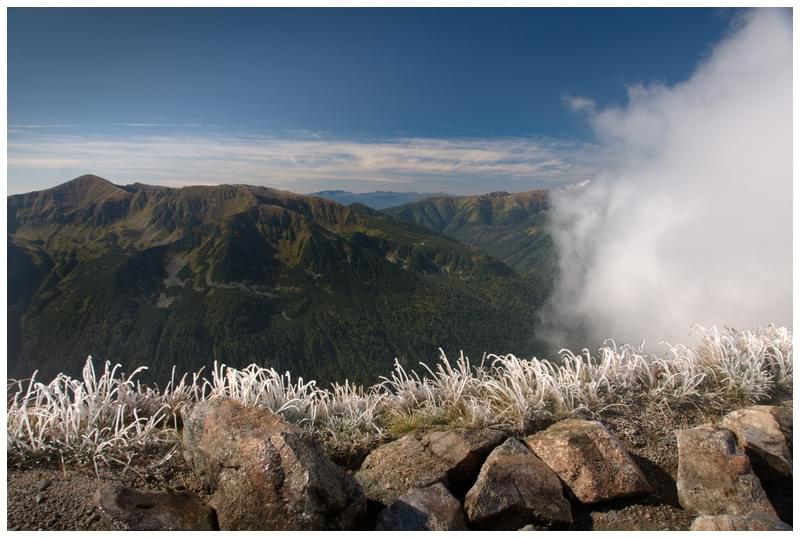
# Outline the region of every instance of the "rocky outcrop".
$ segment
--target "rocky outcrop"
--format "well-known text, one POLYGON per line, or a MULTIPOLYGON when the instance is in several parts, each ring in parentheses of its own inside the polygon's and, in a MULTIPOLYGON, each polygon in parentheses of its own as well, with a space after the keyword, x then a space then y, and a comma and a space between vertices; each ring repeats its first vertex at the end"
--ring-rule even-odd
POLYGON ((405 531, 436 531, 467 530, 467 524, 461 503, 454 497, 450 493, 442 483, 437 483, 425 488, 412 488, 380 513, 377 522, 376 530, 405 531))
POLYGON ((465 508, 470 523, 475 529, 514 530, 530 524, 547 527, 566 527, 572 523, 570 503, 563 497, 563 487, 558 477, 543 462, 518 440, 512 438, 507 440, 491 452, 481 469, 476 482, 466 495, 465 508))
POLYGON ((388 506, 411 488, 423 488, 440 481, 456 495, 463 494, 475 480, 483 461, 490 451, 505 439, 505 434, 497 430, 489 429, 476 430, 456 429, 447 431, 409 434, 400 439, 377 448, 366 457, 355 477, 369 499, 388 506))
POLYGON ((695 519, 691 526, 690 530, 695 531, 788 531, 793 530, 790 526, 770 515, 762 512, 752 512, 746 515, 728 515, 700 516, 695 519))
POLYGON ((651 488, 642 472, 628 454, 618 439, 599 422, 578 419, 560 421, 546 430, 525 438, 525 442, 536 455, 561 478, 575 497, 582 503, 595 503, 625 497, 647 494, 651 492, 651 488))
POLYGON ((709 426, 699 426, 694 428, 677 431, 678 463, 677 491, 680 504, 684 509, 703 515, 743 515, 755 511, 763 512, 773 517, 777 516, 752 468, 748 457, 738 446, 732 433, 726 429, 709 426))
POLYGON ((185 459, 207 486, 214 490, 210 503, 216 510, 220 528, 226 530, 341 530, 355 528, 366 509, 366 501, 356 482, 328 459, 322 447, 309 434, 286 422, 278 415, 262 408, 247 408, 231 400, 225 399, 199 403, 184 414, 183 446, 185 459))
POLYGON ((93 500, 109 517, 117 530, 126 530, 147 531, 151 530, 166 531, 209 531, 218 529, 214 511, 201 499, 192 493, 171 491, 142 491, 126 487, 120 484, 112 483, 103 485, 96 490, 93 500))
POLYGON ((774 480, 792 477, 792 457, 785 433, 786 429, 786 422, 791 423, 790 417, 784 417, 776 406, 757 405, 735 411, 722 418, 720 425, 732 431, 736 436, 739 445, 746 453, 758 471, 764 470, 760 474, 774 480))

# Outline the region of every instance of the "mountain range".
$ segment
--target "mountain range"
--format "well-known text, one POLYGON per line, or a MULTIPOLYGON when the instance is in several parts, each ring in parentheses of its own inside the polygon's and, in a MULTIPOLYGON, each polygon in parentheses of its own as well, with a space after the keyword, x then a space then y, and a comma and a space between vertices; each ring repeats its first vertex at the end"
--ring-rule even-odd
POLYGON ((426 198, 434 196, 442 197, 448 195, 444 193, 395 192, 389 191, 378 191, 362 193, 357 193, 339 190, 327 190, 309 194, 309 196, 314 196, 330 200, 347 205, 354 203, 360 203, 374 209, 383 209, 400 205, 426 198))
POLYGON ((384 210, 386 213, 404 221, 418 224, 480 249, 522 273, 534 274, 545 279, 552 278, 556 271, 557 258, 552 240, 546 229, 549 205, 547 190, 535 190, 521 193, 495 192, 482 195, 455 197, 432 197, 384 210))
MULTIPOLYGON (((447 227, 431 219, 418 223, 413 215, 428 213, 415 204, 382 212, 357 203, 346 206, 323 198, 246 185, 196 186, 179 189, 139 184, 121 186, 87 174, 55 188, 8 197, 8 375, 19 378, 38 370, 45 379, 61 372, 77 374, 87 355, 122 364, 128 370, 146 364, 153 380, 164 381, 175 364, 179 372, 193 371, 216 360, 238 367, 254 362, 323 382, 346 379, 372 383, 389 369, 396 356, 406 366, 435 356, 438 347, 479 357, 485 350, 529 355, 539 347, 534 332, 537 309, 549 291, 543 281, 453 237, 462 233, 452 217, 447 227)), ((486 230, 517 221, 513 202, 489 204, 499 215, 486 217, 486 230)), ((435 198, 435 207, 451 207, 440 198, 435 198)), ((462 201, 452 206, 464 211, 470 205, 462 201)))

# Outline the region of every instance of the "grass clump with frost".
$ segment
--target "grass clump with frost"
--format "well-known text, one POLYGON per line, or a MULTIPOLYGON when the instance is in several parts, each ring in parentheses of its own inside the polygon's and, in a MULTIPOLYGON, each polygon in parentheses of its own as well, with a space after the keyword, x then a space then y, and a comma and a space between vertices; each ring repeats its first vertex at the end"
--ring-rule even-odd
POLYGON ((534 358, 527 360, 511 355, 486 355, 477 366, 462 354, 452 364, 443 351, 434 368, 421 364, 421 373, 406 370, 397 360, 393 371, 376 386, 362 387, 345 382, 321 389, 315 383, 254 365, 238 369, 215 363, 209 379, 200 371, 170 382, 163 390, 143 387, 134 380, 143 367, 126 376, 107 362, 99 375, 90 356, 79 380, 62 374, 46 385, 32 379, 11 382, 8 387, 7 447, 10 453, 24 455, 51 453, 97 465, 130 464, 142 455, 159 454, 162 462, 179 444, 179 418, 181 409, 195 401, 229 397, 248 405, 265 407, 316 433, 333 450, 346 451, 376 443, 380 439, 431 426, 452 425, 479 427, 491 425, 517 429, 541 412, 560 418, 581 410, 596 415, 609 407, 648 404, 677 408, 688 405, 722 408, 759 401, 792 388, 792 335, 788 329, 770 326, 752 331, 695 327, 699 341, 692 346, 664 344, 667 349, 663 355, 644 354, 643 348, 607 341, 594 355, 585 349, 579 354, 563 349, 557 362, 534 358))

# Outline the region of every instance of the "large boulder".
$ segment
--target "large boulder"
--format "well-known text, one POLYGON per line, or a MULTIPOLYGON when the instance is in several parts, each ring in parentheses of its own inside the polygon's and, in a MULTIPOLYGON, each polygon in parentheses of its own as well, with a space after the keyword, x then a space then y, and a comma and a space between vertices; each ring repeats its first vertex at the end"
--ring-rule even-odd
POLYGON ((378 518, 376 530, 404 531, 435 531, 468 530, 461 503, 454 497, 450 493, 442 483, 437 483, 425 488, 412 488, 393 503, 382 511, 378 518))
POLYGON ((464 504, 468 519, 474 528, 497 530, 514 530, 529 524, 545 527, 567 527, 572 523, 571 506, 563 495, 563 486, 556 474, 550 469, 520 441, 510 438, 492 451, 481 468, 477 481, 467 493, 464 504))
POLYGON ((525 442, 538 457, 564 481, 574 496, 582 503, 595 503, 625 497, 648 494, 652 491, 648 481, 617 438, 601 422, 579 419, 572 419, 558 422, 546 430, 525 438, 525 442))
POLYGON ((203 531, 217 530, 217 524, 214 512, 202 499, 192 493, 169 490, 153 491, 142 491, 130 488, 117 483, 110 483, 99 486, 93 497, 94 502, 108 515, 116 529, 146 531, 150 530, 169 531, 182 531, 186 530, 203 531))
POLYGON ((752 468, 747 455, 739 448, 733 435, 729 430, 710 426, 700 426, 689 429, 677 431, 678 463, 677 491, 680 504, 684 509, 703 515, 743 515, 755 511, 761 511, 773 517, 777 516, 752 468))
POLYGON ((184 415, 183 447, 186 460, 205 484, 215 491, 209 503, 216 509, 220 528, 226 530, 341 530, 354 529, 366 510, 366 500, 355 481, 327 458, 323 448, 308 433, 284 421, 279 415, 262 408, 247 408, 229 398, 198 403, 184 415))
POLYGON ((752 512, 746 515, 711 515, 700 516, 695 519, 692 524, 690 530, 695 531, 788 531, 792 530, 791 526, 769 515, 762 512, 752 512))
POLYGON ((471 430, 465 428, 446 431, 423 433, 413 433, 379 447, 370 453, 355 476, 368 498, 387 506, 391 504, 411 488, 423 488, 438 482, 444 483, 455 495, 461 496, 474 481, 483 461, 490 451, 505 439, 503 432, 491 429, 471 430))
POLYGON ((792 477, 792 455, 787 441, 786 426, 791 427, 791 421, 784 417, 776 406, 757 405, 731 412, 723 418, 720 425, 734 432, 737 438, 739 446, 744 449, 759 474, 774 480, 792 477))

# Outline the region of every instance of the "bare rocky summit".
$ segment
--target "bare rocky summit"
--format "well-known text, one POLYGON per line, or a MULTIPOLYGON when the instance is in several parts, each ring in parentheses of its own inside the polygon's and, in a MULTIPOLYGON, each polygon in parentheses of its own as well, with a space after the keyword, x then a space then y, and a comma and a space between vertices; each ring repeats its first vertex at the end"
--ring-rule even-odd
POLYGON ((174 530, 225 529, 277 530, 308 529, 410 530, 554 529, 643 530, 791 530, 791 475, 776 479, 778 469, 760 468, 750 462, 756 440, 775 454, 786 454, 774 427, 776 423, 791 454, 791 401, 769 408, 754 406, 711 419, 708 424, 640 422, 637 431, 643 441, 631 442, 630 421, 609 415, 609 421, 564 420, 526 437, 491 429, 447 429, 416 432, 373 449, 358 469, 344 469, 333 463, 315 437, 270 412, 223 399, 200 404, 184 413, 183 452, 168 460, 156 474, 128 469, 118 476, 111 472, 95 477, 92 471, 65 470, 55 461, 37 470, 9 464, 8 493, 8 525, 10 529, 174 530), (650 445, 674 448, 655 463, 650 445), (659 481, 660 494, 643 487, 659 481), (672 487, 674 495, 661 494, 672 487))
POLYGON ((355 476, 369 499, 389 505, 410 488, 421 488, 440 482, 463 494, 473 483, 485 458, 493 448, 503 442, 506 436, 498 430, 486 429, 479 430, 458 429, 449 431, 409 434, 396 441, 385 444, 370 453, 355 476))
POLYGON ((793 530, 790 526, 771 515, 763 512, 752 512, 745 515, 729 515, 699 516, 692 524, 690 530, 699 531, 778 531, 793 530))
POLYGON ((341 530, 354 529, 366 510, 366 500, 354 480, 328 459, 321 445, 307 433, 266 409, 243 406, 230 399, 197 403, 185 416, 183 443, 186 460, 205 484, 215 490, 209 503, 216 511, 221 530, 341 530))
POLYGON ((514 530, 533 523, 548 528, 567 528, 572 522, 570 503, 564 498, 562 484, 554 472, 550 469, 520 441, 510 438, 493 450, 482 467, 476 482, 466 495, 465 508, 470 522, 475 528, 497 530, 514 530))
POLYGON ((755 510, 777 517, 776 513, 752 468, 748 457, 737 444, 735 436, 728 430, 712 426, 700 426, 676 432, 678 442, 679 460, 677 487, 680 504, 687 510, 704 515, 719 515, 724 514, 743 515, 755 510))
POLYGON ((653 490, 642 472, 633 461, 618 439, 601 422, 575 419, 558 422, 546 430, 525 438, 525 442, 537 456, 561 478, 575 497, 582 503, 593 503, 612 500, 617 498, 649 494, 653 490))
POLYGON ((375 530, 408 531, 434 531, 469 530, 462 505, 447 489, 442 483, 438 482, 430 486, 423 488, 412 488, 381 512, 375 530))
POLYGON ((747 454, 754 466, 759 466, 772 476, 770 478, 792 477, 791 439, 789 434, 791 430, 791 420, 775 406, 758 405, 734 411, 724 417, 721 422, 721 426, 730 430, 736 435, 739 445, 747 454))

